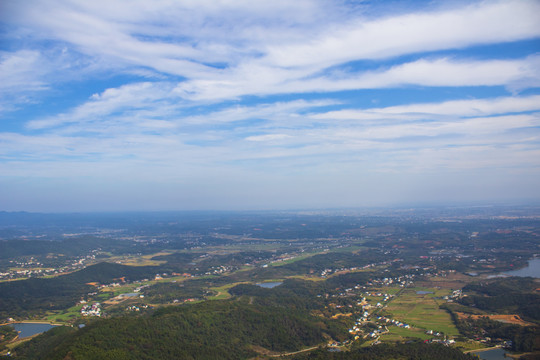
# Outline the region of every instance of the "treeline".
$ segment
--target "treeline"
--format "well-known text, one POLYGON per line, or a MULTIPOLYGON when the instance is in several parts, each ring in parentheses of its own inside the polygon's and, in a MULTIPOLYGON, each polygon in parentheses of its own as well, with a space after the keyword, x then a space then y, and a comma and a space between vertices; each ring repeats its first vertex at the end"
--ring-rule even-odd
POLYGON ((343 305, 344 310, 347 306, 357 303, 353 299, 348 297, 340 298, 326 296, 329 292, 336 291, 335 284, 329 284, 330 280, 344 277, 351 278, 346 275, 358 275, 352 274, 341 275, 334 278, 319 282, 307 281, 299 279, 288 279, 284 281, 282 285, 270 289, 248 284, 241 284, 234 287, 229 290, 231 294, 261 305, 285 307, 300 312, 308 312, 319 317, 319 321, 325 324, 326 332, 331 334, 332 338, 339 341, 344 341, 349 339, 349 334, 347 330, 352 326, 354 320, 349 317, 340 317, 331 321, 325 320, 336 313, 331 310, 330 303, 343 305))
POLYGON ((528 278, 513 277, 505 279, 497 279, 490 281, 466 285, 463 290, 468 296, 461 298, 459 302, 463 305, 470 306, 492 313, 517 314, 526 319, 540 321, 540 296, 535 290, 538 285, 534 279, 528 278))
POLYGON ((11 341, 16 338, 18 334, 12 326, 0 326, 0 352, 1 352, 6 349, 6 345, 11 341))
POLYGON ((154 256, 151 260, 166 261, 160 268, 162 272, 201 273, 221 266, 236 267, 240 267, 247 263, 251 263, 257 261, 266 260, 284 251, 276 250, 275 252, 263 251, 247 251, 223 255, 209 255, 205 253, 175 253, 167 255, 154 256))
POLYGON ((493 340, 500 339, 508 340, 512 341, 511 350, 518 352, 530 352, 540 350, 540 328, 537 326, 522 326, 503 323, 489 319, 488 317, 482 317, 474 319, 471 318, 461 319, 454 317, 454 321, 460 333, 464 336, 470 338, 483 338, 488 337, 493 340))
POLYGON ((439 344, 426 344, 419 342, 399 344, 392 345, 388 344, 382 344, 375 346, 360 348, 345 352, 332 352, 325 349, 321 349, 305 354, 298 355, 293 358, 296 360, 386 360, 390 359, 397 360, 407 360, 411 359, 418 360, 471 360, 478 359, 476 356, 463 353, 459 350, 439 344))
MULTIPOLYGON (((60 266, 65 265, 66 259, 89 255, 92 250, 98 249, 109 252, 113 254, 126 254, 139 253, 144 254, 151 253, 162 250, 165 245, 158 243, 154 244, 138 243, 132 241, 99 237, 89 235, 70 238, 64 238, 60 235, 58 240, 0 240, 0 266, 7 268, 13 266, 8 260, 16 259, 20 260, 32 256, 47 266, 60 266)), ((178 246, 184 248, 183 243, 178 246)))
POLYGON ((87 254, 91 250, 101 247, 106 247, 110 249, 111 239, 107 239, 90 236, 66 239, 60 241, 44 240, 0 240, 0 259, 10 259, 22 256, 50 254, 62 254, 70 256, 83 254, 87 254))
POLYGON ((308 311, 324 307, 324 303, 323 299, 317 296, 323 291, 321 285, 315 282, 301 280, 299 279, 287 279, 282 285, 270 289, 261 287, 256 285, 244 284, 237 285, 228 291, 232 295, 250 297, 255 297, 255 301, 262 304, 287 307, 296 311, 308 311))
POLYGON ((28 317, 50 310, 58 310, 71 307, 89 292, 95 291, 95 287, 87 283, 96 282, 103 284, 110 283, 124 277, 128 280, 135 280, 154 277, 158 268, 154 267, 135 267, 109 263, 99 263, 76 272, 51 278, 33 278, 24 280, 0 283, 0 318, 15 317, 23 316, 28 317))
POLYGON ((301 274, 309 274, 320 275, 323 270, 328 269, 336 270, 341 268, 346 269, 354 267, 358 268, 369 264, 381 262, 389 259, 389 256, 377 250, 367 250, 359 253, 337 252, 333 252, 312 256, 307 258, 282 265, 258 269, 250 274, 253 279, 261 279, 276 278, 301 274))
POLYGON ((157 283, 148 288, 143 291, 146 301, 155 304, 163 304, 172 303, 174 300, 183 301, 191 298, 202 299, 209 295, 206 284, 194 281, 186 281, 182 282, 177 282, 157 283))
POLYGON ((540 297, 536 292, 537 280, 530 278, 511 277, 513 278, 499 278, 491 280, 484 280, 464 287, 463 292, 468 295, 460 299, 458 304, 447 304, 440 306, 449 311, 461 335, 474 339, 484 339, 489 338, 496 343, 502 340, 508 340, 512 341, 511 347, 513 351, 524 352, 536 351, 540 350, 540 328, 537 323, 540 318, 540 297), (477 317, 458 317, 454 311, 477 313, 479 312, 518 315, 537 324, 530 326, 523 326, 491 320, 487 316, 477 317))

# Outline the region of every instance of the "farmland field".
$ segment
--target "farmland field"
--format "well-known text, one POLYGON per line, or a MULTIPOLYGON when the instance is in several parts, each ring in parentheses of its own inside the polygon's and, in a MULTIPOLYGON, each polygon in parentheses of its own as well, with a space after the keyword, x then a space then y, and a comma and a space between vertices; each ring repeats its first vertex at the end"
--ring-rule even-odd
POLYGON ((438 332, 442 332, 447 335, 458 336, 458 331, 452 321, 450 316, 445 310, 439 309, 438 297, 448 295, 448 291, 437 289, 411 288, 405 290, 396 298, 392 300, 384 310, 391 317, 415 327, 438 332), (434 294, 417 294, 417 291, 430 291, 434 294))

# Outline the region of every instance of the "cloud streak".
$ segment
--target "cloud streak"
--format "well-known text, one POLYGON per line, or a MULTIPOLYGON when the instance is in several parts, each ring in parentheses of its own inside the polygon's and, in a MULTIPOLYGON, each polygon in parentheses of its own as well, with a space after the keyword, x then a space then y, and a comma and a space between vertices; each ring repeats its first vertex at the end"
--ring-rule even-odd
MULTIPOLYGON (((46 188, 61 197, 62 188, 71 188, 73 198, 84 199, 75 189, 107 189, 104 193, 119 204, 134 204, 132 197, 174 209, 174 200, 195 202, 179 208, 225 207, 224 202, 238 201, 237 207, 257 207, 257 200, 273 206, 299 207, 317 204, 352 206, 367 198, 373 204, 410 200, 424 188, 432 189, 423 201, 444 200, 436 195, 441 189, 464 200, 476 194, 468 184, 491 180, 485 199, 504 191, 540 199, 540 193, 530 179, 540 176, 540 56, 538 51, 540 2, 525 0, 421 3, 404 1, 392 10, 379 4, 311 0, 262 2, 244 1, 177 1, 169 0, 120 2, 63 0, 6 1, 0 18, 6 31, 0 50, 0 184, 0 198, 24 199, 23 189, 37 196, 37 190, 46 188), (512 183, 521 190, 507 190, 512 183)), ((17 208, 15 199, 8 208, 17 208)))

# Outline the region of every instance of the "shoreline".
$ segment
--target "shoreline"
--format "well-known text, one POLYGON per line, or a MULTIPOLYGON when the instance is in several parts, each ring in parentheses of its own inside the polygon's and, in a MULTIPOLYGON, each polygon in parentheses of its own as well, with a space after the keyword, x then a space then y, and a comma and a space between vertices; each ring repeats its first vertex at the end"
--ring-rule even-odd
POLYGON ((498 349, 504 349, 502 346, 498 345, 495 346, 487 348, 477 349, 465 351, 463 352, 464 354, 484 352, 486 351, 498 349))
POLYGON ((16 321, 4 323, 0 324, 0 326, 4 326, 14 324, 22 324, 26 323, 39 324, 46 324, 56 326, 64 326, 67 324, 48 322, 49 321, 38 320, 32 321, 34 320, 25 320, 23 321, 16 321))

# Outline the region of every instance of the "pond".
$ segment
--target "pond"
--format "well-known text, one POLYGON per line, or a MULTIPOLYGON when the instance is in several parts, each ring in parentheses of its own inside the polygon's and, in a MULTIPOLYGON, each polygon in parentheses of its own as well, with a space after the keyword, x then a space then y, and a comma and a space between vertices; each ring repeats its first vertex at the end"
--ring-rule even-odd
POLYGON ((273 288, 282 284, 282 282, 267 282, 265 283, 258 283, 255 285, 265 288, 273 288))
POLYGON ((427 294, 431 294, 435 293, 431 291, 427 291, 419 290, 420 291, 416 291, 416 294, 424 295, 427 294))
POLYGON ((504 355, 507 353, 504 349, 498 348, 499 349, 495 349, 484 351, 478 352, 474 352, 475 355, 478 355, 481 360, 505 360, 509 359, 504 355))
POLYGON ((139 293, 135 292, 131 293, 126 293, 120 294, 120 296, 125 297, 135 297, 140 295, 139 293))
POLYGON ((29 337, 38 334, 42 333, 58 325, 53 325, 46 323, 34 323, 28 322, 30 323, 15 323, 5 326, 12 326, 15 330, 19 332, 19 337, 22 338, 29 337))

